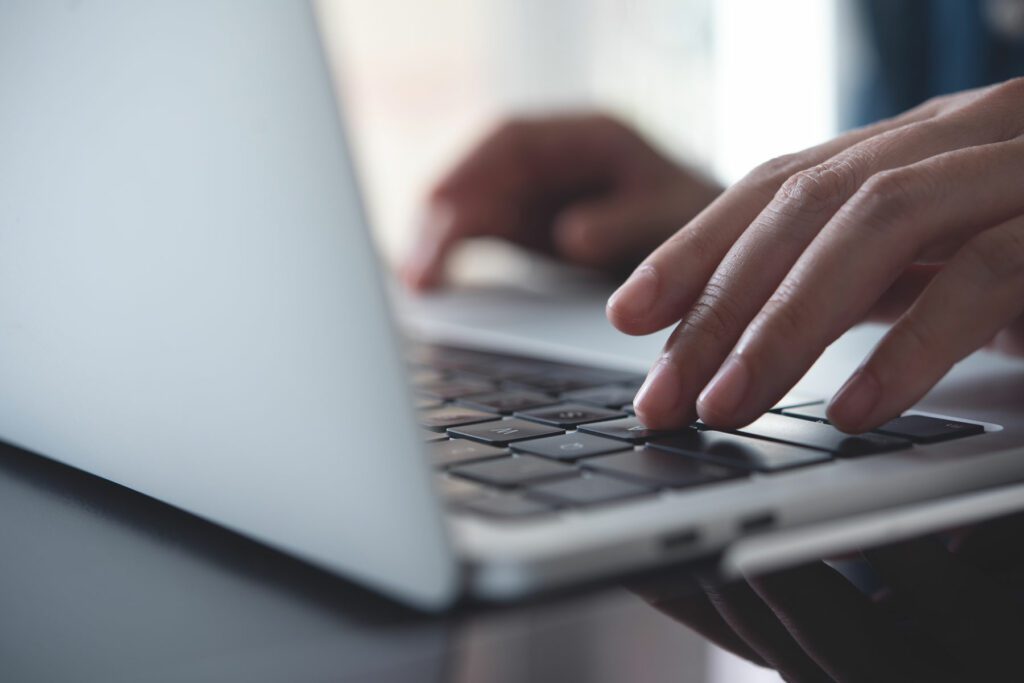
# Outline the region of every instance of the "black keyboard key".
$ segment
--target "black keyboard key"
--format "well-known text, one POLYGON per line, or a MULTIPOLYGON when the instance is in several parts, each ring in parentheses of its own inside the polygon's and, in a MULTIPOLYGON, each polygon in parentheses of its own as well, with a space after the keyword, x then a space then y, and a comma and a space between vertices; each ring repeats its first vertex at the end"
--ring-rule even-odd
POLYGON ((605 454, 628 449, 630 445, 622 442, 583 433, 576 432, 569 434, 526 441, 513 445, 513 450, 555 459, 571 461, 586 457, 605 454))
POLYGON ((663 438, 674 434, 691 430, 689 427, 679 431, 666 431, 650 430, 645 426, 634 416, 582 425, 580 431, 638 444, 657 438, 663 438))
POLYGON ((516 518, 527 517, 554 511, 555 509, 552 505, 541 500, 529 499, 517 494, 505 493, 496 493, 491 495, 475 497, 461 503, 459 507, 479 514, 497 518, 516 518))
POLYGON ((845 434, 831 425, 772 413, 766 413, 749 425, 736 431, 741 434, 827 451, 843 457, 852 457, 887 452, 910 447, 912 443, 905 439, 870 433, 855 435, 845 434))
POLYGON ((479 460, 508 456, 510 452, 506 449, 487 445, 465 439, 445 439, 447 440, 432 443, 428 446, 431 456, 433 465, 437 467, 446 467, 479 460))
POLYGON ((491 422, 448 429, 450 435, 474 440, 493 445, 504 446, 517 441, 561 434, 563 430, 520 419, 508 419, 491 422))
POLYGON ((548 393, 558 394, 632 380, 635 376, 631 373, 585 368, 569 367, 553 365, 541 372, 528 374, 510 378, 508 382, 510 386, 530 388, 548 393))
POLYGON ((479 394, 493 391, 494 387, 491 383, 473 380, 441 380, 422 384, 416 387, 416 391, 427 396, 443 400, 451 400, 475 394, 479 394))
POLYGON ((828 418, 826 413, 827 403, 823 402, 819 402, 791 408, 783 409, 782 413, 786 415, 815 421, 828 422, 828 418))
POLYGON ((657 489, 638 483, 597 474, 587 473, 577 477, 540 484, 531 487, 526 491, 529 497, 548 501, 559 505, 582 506, 605 503, 655 493, 657 489))
POLYGON ((635 386, 606 386, 579 390, 566 393, 561 398, 568 400, 596 405, 607 408, 618 408, 623 405, 632 404, 637 390, 635 386))
POLYGON ((447 503, 460 503, 486 494, 490 491, 482 486, 468 480, 452 477, 439 477, 439 488, 442 496, 447 503))
POLYGON ((548 395, 535 392, 521 391, 514 390, 476 395, 459 400, 459 403, 490 412, 502 414, 511 414, 518 411, 522 411, 553 404, 558 401, 548 395))
POLYGON ((561 403, 553 406, 529 410, 516 413, 516 416, 565 428, 573 428, 584 423, 625 417, 624 413, 595 406, 575 403, 561 403))
POLYGON ((746 476, 746 472, 742 470, 699 460, 661 450, 646 447, 642 449, 588 459, 581 463, 585 468, 655 486, 678 488, 696 486, 746 476))
POLYGON ((905 415, 892 420, 875 430, 879 433, 908 439, 917 443, 933 443, 983 433, 985 427, 976 424, 922 415, 905 415))
POLYGON ((817 463, 828 462, 833 458, 826 452, 792 445, 721 432, 692 430, 679 435, 650 442, 649 446, 728 465, 765 472, 773 472, 817 463))
POLYGON ((446 434, 439 433, 428 430, 422 429, 421 428, 420 433, 421 438, 426 442, 436 442, 446 440, 448 438, 446 434))
POLYGON ((456 406, 447 406, 438 408, 421 411, 418 418, 421 426, 427 429, 442 431, 450 427, 493 421, 499 418, 493 414, 469 408, 456 406))
POLYGON ((504 487, 518 486, 550 479, 574 475, 577 471, 573 467, 542 458, 525 455, 479 462, 460 466, 449 470, 453 474, 493 486, 504 487))

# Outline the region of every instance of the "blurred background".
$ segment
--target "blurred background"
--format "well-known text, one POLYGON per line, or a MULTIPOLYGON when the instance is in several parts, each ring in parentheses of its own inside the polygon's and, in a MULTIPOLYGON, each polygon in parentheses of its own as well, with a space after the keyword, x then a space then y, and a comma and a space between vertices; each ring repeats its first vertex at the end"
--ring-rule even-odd
MULTIPOLYGON (((593 109, 607 110, 630 122, 671 155, 702 168, 724 182, 732 182, 758 162, 817 143, 835 134, 842 127, 837 113, 847 91, 856 86, 857 15, 850 0, 432 0, 320 0, 318 8, 324 34, 344 96, 372 220, 385 257, 394 263, 408 249, 420 202, 430 183, 497 122, 514 114, 593 109)), ((522 258, 489 244, 456 259, 455 269, 471 276, 492 270, 495 260, 522 258)))

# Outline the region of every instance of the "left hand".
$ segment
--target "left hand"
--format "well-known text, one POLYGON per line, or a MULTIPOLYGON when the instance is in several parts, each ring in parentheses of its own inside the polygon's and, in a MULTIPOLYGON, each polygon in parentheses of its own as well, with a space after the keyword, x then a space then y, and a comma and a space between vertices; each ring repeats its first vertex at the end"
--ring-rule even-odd
POLYGON ((878 312, 899 319, 832 401, 828 415, 833 424, 849 433, 873 429, 917 402, 956 362, 987 343, 1019 353, 1024 344, 1024 78, 997 85, 933 100, 896 118, 848 133, 817 147, 772 161, 754 170, 650 255, 609 301, 608 316, 619 329, 632 334, 649 333, 680 321, 636 400, 637 415, 651 428, 673 428, 699 417, 713 426, 740 427, 772 407, 802 376, 825 348, 852 325, 878 312))

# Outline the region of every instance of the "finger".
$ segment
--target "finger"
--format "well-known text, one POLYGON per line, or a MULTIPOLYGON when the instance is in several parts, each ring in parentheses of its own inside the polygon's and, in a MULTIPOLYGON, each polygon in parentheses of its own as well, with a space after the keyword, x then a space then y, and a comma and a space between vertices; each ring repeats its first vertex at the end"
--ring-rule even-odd
POLYGON ((914 541, 868 550, 864 554, 875 570, 896 594, 910 600, 917 613, 918 625, 940 643, 950 655, 958 659, 979 680, 1013 680, 1008 672, 1016 672, 1019 635, 1024 627, 1018 607, 1003 594, 988 576, 958 561, 933 539, 919 539, 914 541))
POLYGON ((435 186, 430 195, 418 237, 404 264, 402 275, 407 284, 420 290, 439 284, 447 257, 462 240, 483 235, 503 237, 537 249, 550 249, 550 240, 545 230, 539 230, 554 212, 552 198, 568 199, 597 191, 610 182, 624 156, 637 151, 636 136, 610 118, 598 114, 538 119, 516 119, 503 124, 486 137, 435 186))
POLYGON ((895 118, 853 131, 799 153, 774 159, 759 166, 730 188, 688 224, 677 232, 643 262, 609 300, 607 312, 610 320, 618 329, 629 334, 649 334, 677 322, 690 307, 714 270, 739 235, 768 203, 785 180, 797 172, 826 160, 849 146, 888 130, 934 116, 941 103, 932 102, 895 118))
MULTIPOLYGON (((642 392, 636 408, 649 425, 678 426, 680 406, 690 406, 729 353, 746 326, 776 288, 802 252, 842 204, 846 202, 867 178, 882 170, 906 165, 948 150, 986 141, 971 129, 965 130, 959 122, 944 118, 937 118, 895 128, 853 145, 826 160, 791 176, 735 243, 708 280, 700 297, 683 319, 663 353, 663 363, 677 358, 686 360, 674 364, 684 368, 685 378, 664 372, 647 391, 642 392), (671 406, 653 399, 664 393, 674 394, 680 405, 671 406)), ((714 422, 719 416, 701 414, 705 421, 714 422)))
POLYGON ((835 397, 829 409, 830 420, 843 430, 859 432, 875 427, 913 405, 957 362, 992 339, 998 331, 1024 312, 1024 216, 986 231, 969 241, 934 279, 918 299, 883 338, 867 359, 835 397))
POLYGON ((788 681, 828 681, 832 680, 798 644, 773 612, 746 582, 741 581, 723 585, 704 586, 710 602, 733 631, 756 652, 759 657, 788 681))
POLYGON ((865 316, 864 321, 873 322, 892 323, 905 313, 918 298, 942 267, 938 265, 910 265, 872 306, 865 316))
POLYGON ((557 215, 553 227, 555 249, 565 258, 571 262, 590 267, 627 267, 638 262, 666 239, 675 229, 678 216, 684 215, 688 207, 680 205, 680 198, 673 193, 656 191, 624 194, 612 194, 578 202, 571 205, 557 215))
POLYGON ((414 245, 407 255, 400 273, 403 281, 409 288, 419 291, 435 288, 441 283, 447 259, 454 245, 462 238, 465 224, 458 221, 455 213, 450 207, 435 205, 426 211, 415 239, 414 245))
POLYGON ((989 346, 993 350, 1009 355, 1019 357, 1024 356, 1024 316, 1022 316, 1002 330, 998 333, 989 346))
POLYGON ((1015 140, 949 152, 905 167, 877 174, 839 211, 806 250, 744 332, 734 350, 699 399, 698 411, 708 423, 728 427, 746 424, 772 406, 802 376, 827 345, 864 316, 883 293, 928 244, 959 234, 964 237, 1024 211, 1024 196, 1019 191, 1017 179, 1024 170, 1024 141, 1015 140))
POLYGON ((832 679, 839 681, 868 681, 947 680, 941 669, 911 655, 905 648, 892 624, 887 622, 870 600, 839 574, 821 562, 769 574, 750 580, 751 587, 777 616, 793 638, 832 679))

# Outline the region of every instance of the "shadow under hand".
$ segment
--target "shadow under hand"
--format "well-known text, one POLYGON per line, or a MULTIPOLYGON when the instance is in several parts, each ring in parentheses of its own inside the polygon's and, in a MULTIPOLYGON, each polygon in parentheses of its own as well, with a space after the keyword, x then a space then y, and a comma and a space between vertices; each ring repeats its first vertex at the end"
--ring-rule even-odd
POLYGON ((951 533, 865 550, 853 567, 843 562, 842 572, 820 561, 726 585, 706 578, 698 591, 691 590, 688 577, 676 585, 662 580, 632 587, 654 607, 749 661, 776 669, 787 681, 1015 681, 1021 679, 1020 640, 1024 632, 1024 515, 1013 515, 951 533))

